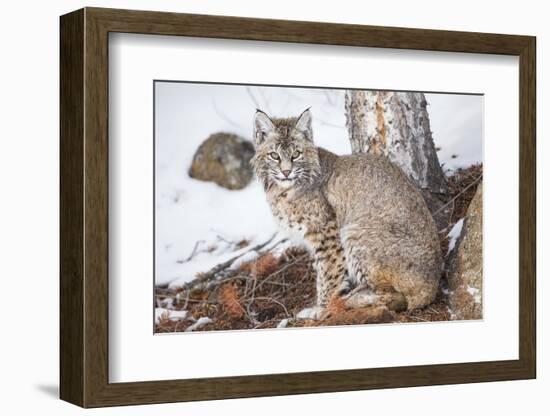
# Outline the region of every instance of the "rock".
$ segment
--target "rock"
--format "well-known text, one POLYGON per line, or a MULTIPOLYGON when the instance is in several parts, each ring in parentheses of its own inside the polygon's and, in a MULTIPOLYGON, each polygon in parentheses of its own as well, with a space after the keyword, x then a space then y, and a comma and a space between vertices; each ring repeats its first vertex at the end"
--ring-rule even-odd
POLYGON ((453 250, 449 253, 448 266, 449 301, 451 312, 451 319, 458 320, 481 319, 482 313, 483 248, 482 221, 483 208, 482 203, 482 183, 480 183, 474 197, 469 205, 460 235, 453 250))
POLYGON ((215 133, 210 136, 200 145, 195 154, 189 172, 189 176, 195 179, 206 181, 214 182, 220 186, 232 190, 242 189, 248 185, 252 179, 253 173, 252 167, 250 161, 254 154, 254 149, 252 143, 237 135, 228 133, 215 133))

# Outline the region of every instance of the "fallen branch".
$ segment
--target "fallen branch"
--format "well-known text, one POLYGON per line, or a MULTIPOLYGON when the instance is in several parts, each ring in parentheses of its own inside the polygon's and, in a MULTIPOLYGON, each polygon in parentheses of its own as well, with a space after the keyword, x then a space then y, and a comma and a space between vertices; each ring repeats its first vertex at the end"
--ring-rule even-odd
POLYGON ((217 277, 219 273, 227 269, 237 260, 247 254, 254 251, 258 252, 270 243, 271 243, 277 234, 278 233, 274 233, 268 240, 262 243, 257 245, 246 251, 229 259, 228 260, 217 265, 208 271, 199 275, 197 278, 192 281, 187 283, 184 288, 188 289, 204 283, 217 277))

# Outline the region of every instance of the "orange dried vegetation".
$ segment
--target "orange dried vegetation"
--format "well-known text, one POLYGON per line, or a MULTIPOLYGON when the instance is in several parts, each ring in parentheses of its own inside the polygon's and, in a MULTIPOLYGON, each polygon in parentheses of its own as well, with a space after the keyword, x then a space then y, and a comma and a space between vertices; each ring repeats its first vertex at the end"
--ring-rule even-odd
POLYGON ((258 278, 264 277, 274 272, 279 268, 280 260, 271 253, 266 253, 268 254, 263 255, 257 259, 253 262, 252 271, 255 277, 258 278))
POLYGON ((239 318, 243 317, 245 313, 244 309, 240 303, 238 290, 235 284, 228 283, 221 288, 219 298, 219 302, 223 307, 227 314, 233 318, 239 318))

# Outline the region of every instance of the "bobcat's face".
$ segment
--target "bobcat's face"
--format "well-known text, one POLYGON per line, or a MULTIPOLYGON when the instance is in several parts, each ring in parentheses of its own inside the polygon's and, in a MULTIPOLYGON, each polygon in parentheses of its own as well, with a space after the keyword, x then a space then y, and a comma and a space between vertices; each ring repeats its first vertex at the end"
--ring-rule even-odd
POLYGON ((256 149, 256 154, 253 160, 254 169, 266 189, 274 185, 286 188, 294 186, 302 186, 312 183, 319 174, 320 169, 317 149, 312 141, 311 118, 310 110, 306 111, 296 118, 278 119, 270 119, 263 111, 257 110, 254 121, 254 142, 256 149))

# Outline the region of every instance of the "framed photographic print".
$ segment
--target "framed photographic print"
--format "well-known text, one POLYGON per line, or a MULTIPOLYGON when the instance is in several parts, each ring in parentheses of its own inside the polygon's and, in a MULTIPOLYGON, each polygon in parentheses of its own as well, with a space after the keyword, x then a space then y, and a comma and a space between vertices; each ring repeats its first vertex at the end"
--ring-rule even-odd
POLYGON ((61 399, 86 407, 199 400, 535 378, 536 372, 535 293, 535 41, 534 37, 90 8, 61 16, 61 399))

